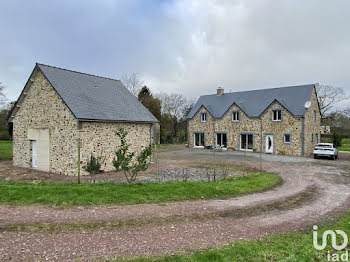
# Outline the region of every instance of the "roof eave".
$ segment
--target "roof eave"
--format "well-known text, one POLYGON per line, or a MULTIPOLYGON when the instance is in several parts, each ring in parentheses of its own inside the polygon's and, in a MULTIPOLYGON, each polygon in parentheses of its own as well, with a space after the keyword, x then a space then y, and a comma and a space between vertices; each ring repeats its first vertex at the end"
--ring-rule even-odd
POLYGON ((81 122, 103 122, 120 123, 149 123, 147 124, 159 123, 159 120, 155 121, 149 120, 151 121, 146 121, 128 120, 121 120, 99 119, 80 118, 79 118, 77 120, 81 122))

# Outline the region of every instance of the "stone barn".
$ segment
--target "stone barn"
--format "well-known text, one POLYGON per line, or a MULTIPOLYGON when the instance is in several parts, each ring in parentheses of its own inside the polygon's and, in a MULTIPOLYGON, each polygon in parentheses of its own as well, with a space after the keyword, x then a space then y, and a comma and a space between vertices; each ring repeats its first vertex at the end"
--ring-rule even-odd
POLYGON ((128 132, 127 141, 131 146, 131 150, 139 152, 152 142, 152 126, 159 121, 123 86, 119 80, 102 77, 36 63, 34 68, 26 84, 9 117, 9 122, 13 122, 13 164, 17 166, 68 175, 78 175, 78 145, 80 140, 81 173, 85 174, 83 168, 91 154, 104 160, 102 166, 102 170, 109 171, 114 169, 112 162, 116 149, 121 144, 115 133, 120 127, 124 127, 128 132))

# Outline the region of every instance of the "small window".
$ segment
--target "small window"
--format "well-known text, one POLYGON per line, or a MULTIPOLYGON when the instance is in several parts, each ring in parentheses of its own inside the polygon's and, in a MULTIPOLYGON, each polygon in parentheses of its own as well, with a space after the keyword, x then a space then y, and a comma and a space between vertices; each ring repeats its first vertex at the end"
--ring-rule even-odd
POLYGON ((282 111, 280 110, 273 110, 272 119, 274 121, 281 121, 282 117, 282 111))
POLYGON ((234 122, 238 122, 239 120, 239 112, 237 111, 233 111, 232 114, 232 121, 234 122))
POLYGON ((207 122, 207 113, 201 113, 201 122, 207 122))
POLYGON ((291 143, 291 135, 289 134, 284 134, 284 143, 289 144, 291 143))

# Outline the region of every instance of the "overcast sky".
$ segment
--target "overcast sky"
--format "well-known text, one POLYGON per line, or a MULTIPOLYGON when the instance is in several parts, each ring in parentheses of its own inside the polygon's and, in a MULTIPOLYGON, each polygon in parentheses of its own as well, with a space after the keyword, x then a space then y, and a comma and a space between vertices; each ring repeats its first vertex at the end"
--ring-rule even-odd
MULTIPOLYGON (((18 97, 36 62, 119 79, 123 73, 137 73, 154 92, 162 91, 182 93, 195 99, 202 94, 215 93, 217 86, 222 86, 227 91, 235 91, 312 83, 316 82, 342 87, 350 94, 350 0, 329 1, 323 0, 292 0, 288 1, 242 0, 213 1, 205 0, 192 1, 186 0, 181 1, 149 0, 139 1, 127 0, 123 1, 103 0, 93 1, 81 0, 67 1, 1 0, 0 5, 0 81, 5 84, 8 98, 13 101, 18 97)), ((349 99, 341 105, 343 107, 350 103, 349 99)))

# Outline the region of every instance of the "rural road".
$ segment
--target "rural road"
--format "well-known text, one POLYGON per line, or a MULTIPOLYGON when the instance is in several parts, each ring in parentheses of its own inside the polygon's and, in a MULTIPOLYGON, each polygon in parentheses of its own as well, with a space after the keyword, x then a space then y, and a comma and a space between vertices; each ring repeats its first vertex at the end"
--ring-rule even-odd
MULTIPOLYGON (((341 209, 347 208, 350 198, 350 176, 347 162, 343 162, 339 165, 329 161, 318 162, 311 159, 299 158, 285 158, 286 162, 281 159, 264 159, 263 170, 281 175, 285 183, 268 191, 222 200, 207 200, 191 201, 163 204, 151 204, 120 206, 115 205, 103 206, 75 207, 63 209, 38 206, 0 206, 0 225, 19 224, 53 223, 57 224, 106 222, 105 226, 98 226, 92 229, 59 230, 52 232, 38 230, 14 231, 0 231, 0 261, 11 260, 15 261, 40 259, 52 261, 89 260, 96 258, 128 257, 138 255, 162 255, 184 250, 216 246, 233 240, 257 237, 272 233, 301 230, 326 219, 341 209), (110 227, 107 222, 130 221, 135 222, 124 226, 110 227)), ((182 159, 191 155, 193 159, 199 158, 205 161, 207 151, 182 151, 163 152, 162 158, 182 159)), ((233 163, 257 166, 256 156, 235 157, 229 154, 218 154, 219 159, 228 160, 233 163)))

